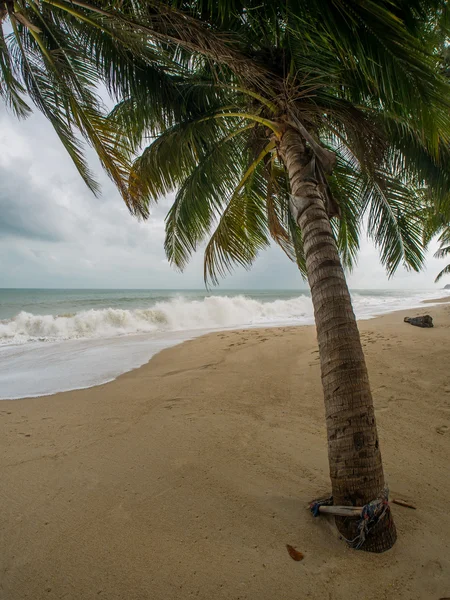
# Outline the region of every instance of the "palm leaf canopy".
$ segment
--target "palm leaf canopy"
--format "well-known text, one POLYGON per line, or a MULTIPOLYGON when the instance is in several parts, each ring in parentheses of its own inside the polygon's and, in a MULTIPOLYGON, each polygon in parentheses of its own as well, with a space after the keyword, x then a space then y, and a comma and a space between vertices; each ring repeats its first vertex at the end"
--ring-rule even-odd
POLYGON ((129 94, 114 110, 110 119, 126 132, 135 149, 145 146, 133 166, 129 183, 131 192, 147 210, 150 203, 173 191, 177 195, 167 217, 166 251, 170 261, 182 270, 193 252, 205 243, 205 279, 215 282, 236 264, 248 267, 273 238, 304 273, 301 233, 289 212, 289 183, 276 146, 286 127, 294 127, 318 153, 329 150, 335 154, 335 167, 324 181, 332 222, 345 265, 351 266, 356 258, 362 224, 380 249, 382 261, 391 275, 400 264, 418 271, 423 262, 423 207, 425 199, 449 196, 449 87, 442 71, 442 52, 447 33, 447 11, 445 2, 360 2, 352 1, 290 2, 282 6, 271 2, 224 2, 167 3, 177 16, 184 14, 188 25, 195 21, 205 38, 195 49, 186 47, 183 42, 162 44, 178 68, 166 76, 165 91, 170 102, 153 90, 129 94), (218 47, 205 41, 218 38, 218 47))
POLYGON ((273 238, 303 268, 301 236, 289 213, 289 187, 275 144, 286 124, 297 127, 310 141, 336 152, 336 166, 326 183, 327 195, 341 217, 333 223, 346 265, 351 265, 356 255, 361 224, 366 218, 369 234, 381 248, 382 259, 391 274, 401 262, 416 270, 422 264, 420 202, 425 192, 442 198, 448 191, 449 94, 441 63, 448 31, 448 4, 442 0, 420 1, 295 0, 281 6, 268 0, 171 1, 163 2, 56 0, 0 0, 0 24, 9 20, 11 32, 0 28, 0 95, 19 117, 30 111, 26 96, 47 116, 92 191, 98 188, 84 159, 78 132, 93 146, 133 213, 147 217, 150 202, 176 189, 176 200, 168 216, 166 250, 171 261, 182 269, 192 252, 215 230, 206 252, 205 275, 215 280, 236 262, 249 267, 257 254, 273 238), (104 106, 96 91, 100 82, 119 103, 110 119, 104 119, 104 106), (150 142, 128 176, 130 152, 150 142))

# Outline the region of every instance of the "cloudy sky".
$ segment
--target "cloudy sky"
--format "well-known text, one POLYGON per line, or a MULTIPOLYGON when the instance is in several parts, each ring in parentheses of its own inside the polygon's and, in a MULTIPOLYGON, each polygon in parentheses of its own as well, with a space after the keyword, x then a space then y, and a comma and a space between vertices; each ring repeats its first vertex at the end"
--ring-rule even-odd
MULTIPOLYGON (((117 192, 92 155, 92 165, 102 186, 102 197, 96 199, 83 183, 47 121, 39 114, 19 123, 0 106, 0 287, 113 288, 202 288, 202 256, 197 254, 184 274, 179 274, 172 269, 165 259, 163 248, 164 218, 171 198, 163 199, 147 222, 139 222, 129 214, 117 192)), ((429 256, 426 270, 418 275, 399 270, 395 277, 388 280, 371 244, 363 240, 358 268, 348 277, 351 288, 434 289, 433 279, 444 263, 429 256)), ((250 273, 240 270, 223 281, 221 288, 295 288, 304 286, 295 267, 276 246, 260 255, 250 273)))

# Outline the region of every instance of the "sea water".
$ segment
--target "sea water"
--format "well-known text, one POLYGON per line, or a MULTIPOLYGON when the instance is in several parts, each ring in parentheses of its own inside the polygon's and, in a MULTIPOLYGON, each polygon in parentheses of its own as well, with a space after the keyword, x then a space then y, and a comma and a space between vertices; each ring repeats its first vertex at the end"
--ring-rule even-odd
MULTIPOLYGON (((309 290, 226 290, 210 292, 203 290, 72 290, 0 289, 0 399, 9 399, 50 394, 55 392, 89 387, 110 381, 119 375, 143 364, 162 349, 210 331, 234 328, 313 324, 313 310, 309 290)), ((368 318, 396 310, 417 307, 425 299, 432 299, 445 295, 442 291, 419 291, 352 290, 352 299, 357 318, 368 318)))

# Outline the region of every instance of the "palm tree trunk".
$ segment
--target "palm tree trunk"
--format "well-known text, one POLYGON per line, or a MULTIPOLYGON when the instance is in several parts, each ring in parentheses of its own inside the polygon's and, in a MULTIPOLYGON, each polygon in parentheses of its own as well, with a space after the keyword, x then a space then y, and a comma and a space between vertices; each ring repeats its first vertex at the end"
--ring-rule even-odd
MULTIPOLYGON (((329 462, 334 504, 362 506, 379 497, 385 485, 373 404, 368 375, 358 329, 351 303, 351 299, 327 212, 321 185, 316 181, 312 150, 306 146, 301 134, 289 127, 282 136, 279 151, 289 175, 292 196, 291 211, 302 232, 308 277, 314 310, 319 348, 326 417, 329 462)), ((377 552, 382 552, 392 547, 396 539, 396 530, 389 511, 386 517, 378 522, 367 538, 362 549, 377 552)), ((354 539, 357 525, 354 520, 337 517, 336 522, 338 529, 346 539, 354 539)))

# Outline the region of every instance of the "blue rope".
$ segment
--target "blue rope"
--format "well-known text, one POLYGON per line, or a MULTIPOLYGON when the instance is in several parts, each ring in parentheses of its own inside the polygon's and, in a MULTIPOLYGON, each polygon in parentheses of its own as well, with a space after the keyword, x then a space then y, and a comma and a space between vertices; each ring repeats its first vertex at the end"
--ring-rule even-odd
POLYGON ((358 522, 358 535, 352 540, 346 540, 350 547, 357 549, 360 549, 363 545, 371 529, 380 521, 388 515, 390 509, 388 500, 389 492, 388 487, 385 487, 378 498, 365 505, 362 510, 360 518, 358 522))
MULTIPOLYGON (((360 549, 363 545, 371 529, 380 521, 388 515, 390 509, 388 500, 389 490, 387 486, 381 492, 379 497, 365 505, 362 509, 357 526, 358 533, 353 540, 345 539, 351 548, 360 549)), ((319 506, 329 506, 333 505, 333 496, 315 501, 310 504, 310 509, 314 517, 320 516, 319 506)))
POLYGON ((318 517, 320 516, 319 507, 322 506, 332 506, 333 504, 333 496, 332 496, 318 500, 315 501, 310 504, 310 509, 314 517, 318 517))

